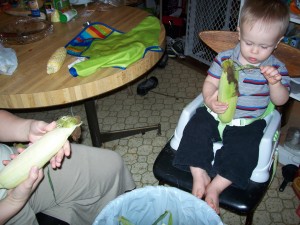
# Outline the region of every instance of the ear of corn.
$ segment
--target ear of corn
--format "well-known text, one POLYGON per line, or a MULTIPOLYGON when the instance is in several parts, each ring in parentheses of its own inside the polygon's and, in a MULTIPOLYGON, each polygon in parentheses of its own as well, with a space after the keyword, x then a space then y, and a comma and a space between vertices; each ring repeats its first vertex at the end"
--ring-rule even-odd
POLYGON ((76 128, 82 123, 73 117, 63 117, 57 121, 57 127, 53 130, 47 133, 42 137, 27 148, 6 166, 0 171, 0 188, 11 189, 16 187, 22 182, 27 179, 31 168, 34 166, 41 168, 61 149, 68 138, 76 128), (60 122, 63 121, 63 123, 60 122))
POLYGON ((66 57, 66 49, 64 47, 60 47, 53 53, 49 60, 47 64, 47 74, 51 74, 56 73, 60 69, 63 64, 66 57))
POLYGON ((56 22, 60 22, 59 13, 59 12, 56 8, 51 14, 51 22, 56 23, 56 22))
POLYGON ((228 123, 232 120, 234 116, 239 92, 238 91, 238 72, 235 68, 234 66, 234 62, 231 60, 225 60, 222 64, 222 74, 220 80, 218 92, 218 101, 228 104, 228 108, 223 114, 219 114, 218 116, 221 122, 224 123, 228 123))

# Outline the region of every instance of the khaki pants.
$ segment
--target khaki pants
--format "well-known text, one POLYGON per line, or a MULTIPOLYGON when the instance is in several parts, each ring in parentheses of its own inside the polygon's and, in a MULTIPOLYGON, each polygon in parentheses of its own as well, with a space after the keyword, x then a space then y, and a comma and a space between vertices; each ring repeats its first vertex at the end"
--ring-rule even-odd
POLYGON ((29 225, 38 223, 35 216, 36 213, 41 212, 64 221, 72 225, 85 225, 92 224, 95 218, 107 203, 126 191, 134 189, 135 185, 131 176, 120 155, 110 150, 101 149, 83 145, 71 144, 72 152, 71 158, 65 158, 61 168, 54 170, 48 165, 44 170, 44 178, 28 202, 24 207, 17 215, 7 222, 7 224, 24 224, 29 225), (55 199, 49 183, 48 172, 49 171, 55 192, 55 199))

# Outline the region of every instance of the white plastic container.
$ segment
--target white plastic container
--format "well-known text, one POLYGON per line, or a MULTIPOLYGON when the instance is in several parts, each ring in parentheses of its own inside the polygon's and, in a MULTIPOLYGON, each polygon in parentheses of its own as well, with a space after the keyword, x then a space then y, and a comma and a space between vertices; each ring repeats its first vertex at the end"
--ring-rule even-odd
POLYGON ((285 141, 283 146, 279 146, 279 162, 284 165, 291 164, 298 166, 300 165, 300 128, 292 127, 291 126, 288 130, 285 141))
POLYGON ((69 22, 71 20, 75 17, 77 16, 77 11, 75 9, 71 9, 71 10, 66 11, 62 13, 60 13, 60 22, 65 23, 69 22))
POLYGON ((289 150, 288 151, 286 147, 280 145, 279 147, 278 145, 279 155, 279 162, 284 165, 291 164, 295 164, 293 165, 299 166, 300 164, 300 154, 299 156, 292 154, 289 150))
MULTIPOLYGON (((272 165, 273 161, 273 156, 276 150, 278 143, 278 138, 274 140, 274 135, 280 126, 280 120, 281 118, 279 112, 275 110, 270 114, 264 118, 268 125, 264 131, 264 135, 261 140, 260 144, 259 157, 258 162, 256 167, 253 171, 250 180, 260 183, 266 182, 269 178, 269 171, 272 165)), ((184 108, 181 114, 173 136, 170 142, 170 146, 175 150, 177 150, 179 146, 183 133, 184 128, 190 119, 195 113, 197 108, 203 104, 203 97, 201 93, 191 102, 184 108)), ((222 144, 220 143, 214 143, 214 153, 221 148, 222 144)))

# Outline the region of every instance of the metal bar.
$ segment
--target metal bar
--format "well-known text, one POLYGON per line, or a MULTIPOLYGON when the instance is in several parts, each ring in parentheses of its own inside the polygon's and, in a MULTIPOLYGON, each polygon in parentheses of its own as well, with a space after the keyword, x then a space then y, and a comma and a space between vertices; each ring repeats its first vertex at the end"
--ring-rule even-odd
POLYGON ((90 134, 92 142, 93 147, 101 147, 104 142, 106 142, 126 137, 134 135, 139 134, 139 133, 144 134, 149 131, 156 130, 157 128, 157 134, 161 136, 161 125, 159 124, 137 128, 122 130, 121 130, 106 132, 101 133, 100 130, 97 115, 95 104, 95 100, 89 100, 84 103, 87 119, 90 134))
POLYGON ((106 132, 101 133, 101 139, 104 143, 105 142, 122 138, 138 134, 146 134, 144 133, 150 131, 154 130, 157 130, 157 135, 161 135, 161 128, 160 124, 156 124, 156 125, 147 126, 143 127, 130 129, 122 130, 118 130, 114 131, 106 132))
POLYGON ((101 147, 103 141, 101 141, 101 135, 98 121, 96 109, 94 100, 89 100, 84 103, 87 119, 89 130, 93 146, 96 147, 101 147))

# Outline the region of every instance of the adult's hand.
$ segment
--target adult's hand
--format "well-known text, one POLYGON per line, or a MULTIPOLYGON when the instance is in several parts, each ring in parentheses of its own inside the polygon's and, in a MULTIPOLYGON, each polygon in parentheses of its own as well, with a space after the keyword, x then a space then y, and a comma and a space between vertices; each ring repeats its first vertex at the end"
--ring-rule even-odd
POLYGON ((0 224, 3 224, 20 211, 22 208, 26 203, 33 192, 42 179, 43 177, 43 173, 42 169, 38 169, 37 167, 33 167, 30 171, 28 178, 14 189, 8 190, 6 197, 0 201, 0 224))
MULTIPOLYGON (((28 138, 31 143, 33 143, 37 140, 41 138, 44 134, 56 128, 56 123, 55 121, 49 124, 45 122, 33 120, 30 126, 29 135, 28 133, 28 138)), ((57 168, 61 167, 62 162, 64 157, 66 156, 66 157, 70 156, 71 152, 70 145, 68 141, 67 141, 62 148, 58 152, 50 161, 52 168, 57 168)), ((43 150, 42 148, 41 151, 43 150)))

